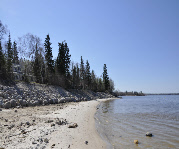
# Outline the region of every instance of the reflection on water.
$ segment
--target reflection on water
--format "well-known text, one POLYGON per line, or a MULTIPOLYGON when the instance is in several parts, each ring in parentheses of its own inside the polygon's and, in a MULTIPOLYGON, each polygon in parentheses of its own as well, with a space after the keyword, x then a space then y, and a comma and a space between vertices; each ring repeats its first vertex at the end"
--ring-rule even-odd
POLYGON ((105 140, 109 142, 108 148, 113 148, 117 149, 122 148, 152 148, 156 149, 171 148, 179 148, 179 96, 175 95, 175 96, 170 95, 166 96, 156 96, 134 97, 123 97, 123 99, 119 99, 103 102, 99 107, 99 109, 96 115, 97 120, 96 121, 97 125, 96 125, 99 132, 105 140), (152 137, 145 137, 146 132, 152 132, 154 136, 152 137), (137 146, 132 142, 136 139, 140 140, 137 146))

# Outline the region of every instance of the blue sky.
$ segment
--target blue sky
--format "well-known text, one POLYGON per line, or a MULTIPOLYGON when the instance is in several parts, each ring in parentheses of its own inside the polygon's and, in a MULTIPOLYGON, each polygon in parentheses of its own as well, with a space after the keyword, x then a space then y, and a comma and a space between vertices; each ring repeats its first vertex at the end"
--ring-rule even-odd
POLYGON ((95 69, 96 75, 100 76, 103 71, 103 65, 107 63, 109 77, 110 77, 114 80, 116 89, 123 91, 141 91, 149 93, 168 92, 179 92, 179 0, 91 0, 33 0, 29 1, 23 0, 0 0, 0 19, 2 23, 7 25, 13 41, 27 33, 31 33, 39 36, 42 40, 44 42, 46 36, 49 32, 52 44, 53 56, 56 57, 58 52, 58 42, 66 41, 70 49, 71 60, 75 62, 80 62, 80 56, 83 56, 85 61, 88 59, 92 69, 95 69))

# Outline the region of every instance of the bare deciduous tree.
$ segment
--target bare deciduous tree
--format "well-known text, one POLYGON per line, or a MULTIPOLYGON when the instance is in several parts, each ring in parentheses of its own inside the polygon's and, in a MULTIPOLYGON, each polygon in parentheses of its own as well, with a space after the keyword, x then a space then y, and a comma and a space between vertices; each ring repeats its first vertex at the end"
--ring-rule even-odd
POLYGON ((8 30, 7 31, 7 26, 2 24, 1 19, 0 21, 0 40, 3 39, 4 34, 6 34, 8 30))
MULTIPOLYGON (((37 36, 30 33, 28 33, 23 36, 18 38, 18 47, 19 53, 21 57, 31 59, 33 60, 34 58, 36 47, 37 44, 37 47, 43 47, 43 44, 41 43, 41 39, 37 36)), ((42 51, 38 51, 41 52, 43 55, 44 53, 44 52, 43 48, 38 48, 42 51)))

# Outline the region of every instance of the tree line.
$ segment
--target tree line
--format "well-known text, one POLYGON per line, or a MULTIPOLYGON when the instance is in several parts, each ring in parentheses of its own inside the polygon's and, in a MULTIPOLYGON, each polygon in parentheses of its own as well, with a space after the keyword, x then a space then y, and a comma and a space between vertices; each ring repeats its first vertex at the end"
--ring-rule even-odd
POLYGON ((13 72, 12 68, 14 64, 20 65, 22 67, 23 77, 23 81, 30 82, 29 76, 32 76, 37 83, 49 84, 54 85, 58 85, 67 89, 84 89, 102 92, 103 91, 107 91, 111 92, 114 91, 114 81, 108 77, 107 66, 108 65, 104 64, 103 69, 102 77, 96 76, 94 70, 91 70, 90 64, 88 60, 84 61, 83 57, 81 56, 80 63, 71 62, 70 50, 66 41, 58 42, 58 54, 56 59, 54 59, 52 53, 52 49, 50 39, 50 35, 48 34, 45 39, 43 45, 40 38, 34 35, 29 33, 21 37, 19 37, 17 43, 15 40, 12 44, 10 34, 9 32, 8 41, 5 42, 4 48, 1 41, 6 33, 7 35, 7 27, 3 25, 1 21, 0 22, 0 75, 1 79, 9 79, 14 80, 13 72))

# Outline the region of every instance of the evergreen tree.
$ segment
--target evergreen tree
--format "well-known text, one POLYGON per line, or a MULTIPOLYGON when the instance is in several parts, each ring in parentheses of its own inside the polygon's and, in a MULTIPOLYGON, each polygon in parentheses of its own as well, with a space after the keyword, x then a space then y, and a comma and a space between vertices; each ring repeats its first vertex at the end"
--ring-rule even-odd
POLYGON ((91 76, 90 69, 90 65, 87 59, 85 69, 85 83, 88 89, 90 89, 91 85, 91 76))
POLYGON ((9 35, 9 39, 7 45, 7 72, 10 78, 12 79, 13 75, 12 74, 12 65, 13 55, 12 46, 10 34, 9 35))
POLYGON ((0 41, 0 74, 1 78, 4 78, 6 75, 6 71, 5 66, 6 68, 5 64, 6 65, 5 57, 3 52, 1 44, 1 39, 0 41))
POLYGON ((92 70, 91 75, 91 90, 96 91, 97 91, 97 86, 96 77, 94 71, 95 70, 92 70))
POLYGON ((76 64, 77 75, 76 78, 76 82, 77 90, 79 88, 80 84, 80 70, 78 64, 76 64))
POLYGON ((12 62, 16 64, 19 64, 19 60, 17 48, 17 44, 14 40, 13 45, 13 50, 12 48, 13 52, 13 58, 12 62))
POLYGON ((64 45, 63 41, 62 43, 58 43, 59 47, 59 51, 57 59, 57 69, 60 74, 64 76, 67 76, 69 73, 70 59, 71 55, 69 53, 69 49, 66 42, 64 45))
POLYGON ((82 56, 81 57, 80 70, 80 82, 82 83, 80 83, 83 89, 85 89, 85 73, 84 62, 82 56))
POLYGON ((49 74, 50 73, 54 73, 54 62, 52 52, 51 44, 49 35, 49 33, 45 39, 45 44, 44 42, 45 50, 45 58, 47 66, 47 73, 49 74))
POLYGON ((39 50, 36 43, 35 59, 34 61, 33 68, 34 75, 36 78, 36 82, 38 83, 42 83, 42 65, 43 67, 42 62, 42 58, 43 60, 41 53, 40 55, 39 50))
POLYGON ((77 70, 76 65, 75 67, 72 63, 72 87, 75 88, 76 88, 77 83, 76 78, 77 80, 77 70))
POLYGON ((65 75, 68 76, 69 74, 70 58, 71 56, 69 53, 69 49, 67 45, 67 44, 66 42, 64 46, 65 54, 65 75))
POLYGON ((104 90, 104 84, 102 80, 102 78, 97 78, 97 89, 99 92, 103 92, 104 90))
POLYGON ((63 41, 62 43, 58 43, 59 48, 59 52, 57 58, 57 67, 58 73, 60 73, 62 75, 66 74, 65 73, 65 54, 63 41))
POLYGON ((108 78, 107 68, 106 64, 104 64, 103 71, 103 81, 106 92, 107 91, 110 89, 109 76, 108 78))

